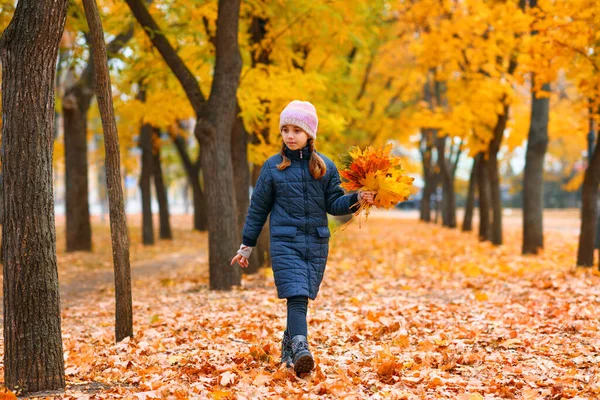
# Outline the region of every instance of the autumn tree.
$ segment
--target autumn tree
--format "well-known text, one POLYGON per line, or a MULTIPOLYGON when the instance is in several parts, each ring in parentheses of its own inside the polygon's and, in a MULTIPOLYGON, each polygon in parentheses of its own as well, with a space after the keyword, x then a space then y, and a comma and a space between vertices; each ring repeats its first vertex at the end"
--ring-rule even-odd
MULTIPOLYGON (((541 74, 532 73, 531 79, 532 91, 530 126, 528 134, 523 186, 523 233, 522 250, 523 254, 537 254, 539 250, 543 248, 543 216, 544 160, 548 144, 548 129, 550 100, 548 94, 550 90, 550 84, 541 80, 541 74)), ((530 0, 529 7, 535 12, 537 8, 537 0, 530 0)), ((533 37, 537 36, 537 32, 534 28, 531 33, 533 37)), ((551 69, 549 65, 544 63, 545 69, 551 69)))
POLYGON ((210 289, 227 289, 240 283, 240 270, 225 268, 239 243, 233 181, 233 170, 231 158, 231 134, 236 115, 236 95, 241 68, 241 60, 238 43, 239 0, 219 0, 215 42, 216 55, 213 79, 209 98, 205 97, 196 78, 174 49, 141 0, 126 0, 136 19, 148 34, 150 39, 180 82, 196 114, 197 119, 194 133, 200 145, 201 161, 207 200, 209 241, 210 289))
POLYGON ((65 388, 56 251, 52 169, 52 158, 54 133, 55 99, 54 87, 58 49, 65 23, 68 4, 67 0, 52 1, 20 0, 9 25, 0 39, 0 53, 2 61, 2 107, 3 111, 2 134, 3 203, 4 207, 3 228, 4 284, 4 379, 7 387, 28 392, 65 388))

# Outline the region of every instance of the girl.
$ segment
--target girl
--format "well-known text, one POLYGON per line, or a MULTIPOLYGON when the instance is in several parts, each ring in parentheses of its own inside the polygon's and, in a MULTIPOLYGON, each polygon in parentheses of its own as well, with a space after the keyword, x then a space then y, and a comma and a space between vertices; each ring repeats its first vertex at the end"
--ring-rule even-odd
POLYGON ((242 268, 248 267, 248 259, 266 220, 270 212, 270 253, 278 297, 287 299, 287 328, 283 333, 281 362, 290 367, 293 363, 295 374, 310 372, 314 366, 314 361, 309 349, 307 339, 307 300, 316 298, 324 274, 328 253, 330 232, 328 226, 327 214, 342 215, 354 213, 353 207, 361 198, 372 205, 374 193, 366 191, 348 195, 340 188, 340 177, 335 164, 328 158, 315 152, 315 144, 318 121, 315 107, 311 103, 294 100, 280 114, 280 130, 283 140, 281 152, 268 159, 264 164, 254 190, 242 234, 242 244, 231 264, 238 262, 242 268))

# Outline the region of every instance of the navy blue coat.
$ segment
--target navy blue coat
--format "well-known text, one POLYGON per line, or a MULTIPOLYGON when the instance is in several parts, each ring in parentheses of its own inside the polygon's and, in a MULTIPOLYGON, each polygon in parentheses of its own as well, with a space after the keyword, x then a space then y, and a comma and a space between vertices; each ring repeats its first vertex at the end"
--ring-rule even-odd
POLYGON ((243 230, 243 245, 254 246, 270 212, 270 253, 275 282, 279 298, 287 298, 295 296, 304 296, 315 300, 324 274, 328 255, 330 232, 328 225, 327 213, 334 215, 343 215, 353 213, 351 206, 357 202, 357 194, 345 195, 342 188, 339 173, 334 163, 326 157, 320 154, 326 165, 326 174, 317 180, 310 175, 308 163, 310 156, 309 147, 294 151, 286 149, 286 154, 291 160, 291 165, 282 171, 277 169, 277 164, 281 163, 282 158, 280 154, 271 157, 264 164, 252 195, 248 213, 243 230))

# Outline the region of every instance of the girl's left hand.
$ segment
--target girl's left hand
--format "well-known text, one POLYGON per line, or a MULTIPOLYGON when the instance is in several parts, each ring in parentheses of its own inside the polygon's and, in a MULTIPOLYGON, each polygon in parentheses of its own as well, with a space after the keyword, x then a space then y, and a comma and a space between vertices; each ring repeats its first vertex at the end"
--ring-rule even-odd
POLYGON ((372 205, 373 205, 374 201, 374 198, 376 194, 376 192, 370 191, 362 191, 360 192, 359 193, 359 201, 362 200, 364 200, 367 204, 372 205))

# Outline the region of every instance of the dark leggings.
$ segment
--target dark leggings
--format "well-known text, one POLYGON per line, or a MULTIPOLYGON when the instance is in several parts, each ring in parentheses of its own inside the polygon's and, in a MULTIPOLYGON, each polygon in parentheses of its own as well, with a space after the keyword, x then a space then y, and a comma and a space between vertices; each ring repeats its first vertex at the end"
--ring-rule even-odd
POLYGON ((302 335, 307 336, 307 314, 308 298, 303 296, 296 296, 287 299, 287 327, 289 335, 292 338, 298 335, 302 335))

